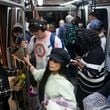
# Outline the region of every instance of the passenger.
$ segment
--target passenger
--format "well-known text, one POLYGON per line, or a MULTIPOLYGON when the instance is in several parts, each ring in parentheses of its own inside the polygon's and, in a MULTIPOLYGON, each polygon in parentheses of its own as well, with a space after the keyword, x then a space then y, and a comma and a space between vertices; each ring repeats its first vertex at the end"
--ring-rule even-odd
MULTIPOLYGON (((11 46, 14 54, 19 58, 22 59, 24 55, 24 49, 21 48, 20 44, 23 39, 24 41, 23 28, 20 24, 15 24, 12 30, 12 34, 13 42, 12 46, 11 46)), ((30 32, 26 30, 25 32, 27 32, 25 34, 27 42, 29 42, 31 38, 31 36, 30 32)))
POLYGON ((65 38, 65 45, 71 57, 71 58, 75 58, 76 54, 75 46, 77 38, 78 27, 76 23, 76 18, 74 17, 69 24, 67 24, 65 36, 64 40, 65 38))
POLYGON ((8 77, 8 73, 1 62, 2 58, 1 53, 1 46, 0 49, 0 110, 10 110, 10 109, 9 105, 8 100, 11 95, 11 90, 9 84, 8 77))
POLYGON ((91 21, 96 20, 97 21, 101 21, 97 18, 97 14, 94 12, 90 12, 92 13, 89 13, 88 19, 89 17, 89 22, 87 26, 87 29, 89 29, 89 25, 91 24, 91 21))
POLYGON ((110 37, 108 36, 107 38, 106 51, 105 66, 105 72, 106 70, 108 80, 110 80, 110 37))
POLYGON ((74 37, 76 40, 76 28, 77 26, 75 24, 75 20, 71 15, 67 15, 65 18, 66 23, 65 24, 65 25, 60 27, 59 30, 59 35, 58 35, 66 47, 71 57, 74 58, 75 56, 75 50, 74 46, 75 42, 74 37))
POLYGON ((89 29, 91 29, 95 31, 98 35, 100 38, 101 42, 101 46, 103 49, 105 53, 106 41, 106 35, 105 37, 103 30, 102 32, 103 27, 103 23, 99 20, 92 20, 89 26, 89 29))
POLYGON ((66 65, 68 65, 70 61, 70 57, 68 53, 64 49, 60 48, 54 48, 53 50, 52 48, 51 54, 49 56, 49 61, 48 61, 46 69, 35 69, 35 67, 31 64, 29 60, 29 56, 25 57, 24 58, 25 61, 30 68, 31 71, 36 81, 40 81, 39 89, 40 101, 44 106, 46 109, 47 110, 76 110, 76 101, 74 92, 74 88, 72 84, 69 80, 68 73, 66 65))
POLYGON ((110 81, 108 81, 104 87, 99 91, 95 92, 94 93, 89 95, 83 99, 84 110, 110 110, 110 102, 107 101, 109 100, 107 100, 110 94, 110 88, 109 84, 110 86, 110 81))
MULTIPOLYGON (((33 50, 34 50, 36 58, 36 66, 34 66, 38 69, 46 68, 45 67, 46 65, 48 60, 47 55, 51 52, 52 48, 52 46, 50 42, 51 32, 50 32, 46 30, 46 26, 45 22, 42 21, 32 20, 29 25, 30 32, 33 34, 33 37, 32 37, 30 42, 28 46, 24 41, 22 41, 21 46, 28 49, 28 52, 30 55, 33 50)), ((54 47, 62 47, 61 41, 56 35, 55 38, 54 47)))
POLYGON ((62 33, 64 29, 65 32, 65 21, 64 20, 60 20, 59 22, 59 26, 60 27, 56 28, 56 34, 61 40, 64 45, 64 37, 62 33))
MULTIPOLYGON (((31 61, 37 69, 44 69, 46 67, 48 59, 47 57, 50 53, 53 47, 51 44, 50 39, 52 34, 51 32, 46 30, 46 22, 44 21, 39 21, 34 19, 32 20, 31 21, 29 25, 29 29, 30 31, 33 35, 33 37, 32 37, 30 42, 28 46, 27 43, 24 41, 22 41, 21 45, 23 48, 27 48, 27 50, 31 58, 31 61), (32 57, 33 55, 33 59, 32 57)), ((33 100, 35 100, 35 98, 37 95, 37 82, 31 77, 30 81, 31 80, 30 96, 35 96, 33 97, 29 97, 33 100)), ((53 42, 54 47, 62 47, 62 44, 60 39, 56 36, 55 37, 55 38, 53 42)), ((38 106, 37 103, 38 105, 38 101, 31 101, 31 104, 32 110, 36 110, 36 106, 38 106)))
POLYGON ((66 24, 70 24, 73 19, 73 16, 69 15, 68 14, 65 18, 65 20, 66 24))
POLYGON ((25 30, 28 31, 29 31, 29 27, 28 29, 29 25, 28 19, 29 18, 25 17, 25 30))
POLYGON ((102 50, 100 43, 101 45, 100 39, 96 33, 94 31, 90 30, 84 30, 79 36, 78 38, 79 44, 84 54, 83 55, 81 59, 78 58, 74 63, 76 66, 77 64, 78 70, 79 68, 78 75, 78 80, 76 96, 77 101, 79 105, 79 108, 82 110, 83 110, 83 106, 82 101, 84 98, 90 94, 99 90, 103 87, 104 83, 105 76, 104 71, 104 67, 105 55, 103 51, 103 48, 102 50))
MULTIPOLYGON (((84 26, 84 24, 81 19, 77 21, 79 21, 77 24, 78 27, 77 36, 85 29, 84 26)), ((76 42, 75 47, 76 53, 78 56, 82 56, 83 54, 80 47, 79 48, 79 44, 78 43, 76 39, 76 42)))
POLYGON ((54 23, 50 24, 49 25, 49 29, 47 29, 51 32, 56 34, 56 27, 54 23))
POLYGON ((56 29, 56 35, 60 37, 59 34, 59 28, 62 27, 64 27, 65 23, 65 22, 62 18, 59 22, 59 27, 57 28, 56 29))
MULTIPOLYGON (((62 41, 63 45, 65 46, 71 57, 72 58, 74 59, 76 56, 76 45, 77 33, 77 29, 78 29, 76 24, 75 23, 75 19, 76 21, 75 17, 70 16, 72 15, 67 15, 65 18, 66 21, 64 25, 59 28, 59 36, 62 41)), ((69 70, 71 70, 69 72, 72 77, 75 77, 77 73, 76 68, 73 68, 73 65, 72 68, 70 64, 69 66, 69 70)))
POLYGON ((65 24, 60 27, 59 26, 59 31, 58 35, 60 39, 61 39, 65 46, 65 36, 68 25, 72 23, 71 22, 73 18, 73 16, 69 15, 68 14, 65 18, 65 24))
POLYGON ((78 27, 79 23, 81 23, 82 22, 80 17, 79 16, 75 16, 75 23, 78 27))
POLYGON ((79 35, 81 31, 82 32, 84 29, 84 24, 81 20, 78 24, 78 33, 79 35))
MULTIPOLYGON (((12 30, 12 36, 14 39, 14 47, 12 47, 12 54, 14 54, 14 56, 15 56, 19 59, 23 59, 25 55, 24 48, 23 49, 20 45, 22 40, 24 40, 23 29, 22 25, 18 24, 15 24, 15 25, 12 30)), ((13 85, 11 85, 13 90, 12 95, 12 100, 14 100, 17 105, 18 108, 16 109, 20 109, 23 110, 25 108, 24 105, 24 99, 25 101, 24 96, 24 89, 23 91, 24 88, 22 87, 18 90, 14 89, 16 88, 15 85, 11 84, 13 85)), ((28 41, 29 43, 31 36, 31 34, 26 30, 25 29, 26 34, 25 32, 26 36, 27 43, 28 41)), ((22 68, 20 66, 18 67, 14 67, 14 69, 18 69, 20 73, 21 70, 22 72, 22 68)), ((14 62, 13 60, 12 63, 14 62)), ((17 77, 17 72, 16 75, 17 77)), ((14 64, 13 66, 15 66, 14 64)))

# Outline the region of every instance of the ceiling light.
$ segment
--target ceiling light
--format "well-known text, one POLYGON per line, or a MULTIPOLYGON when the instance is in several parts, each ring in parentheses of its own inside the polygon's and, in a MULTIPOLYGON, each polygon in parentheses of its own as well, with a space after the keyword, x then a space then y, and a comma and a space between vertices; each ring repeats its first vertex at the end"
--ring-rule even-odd
POLYGON ((42 6, 43 4, 43 0, 37 0, 39 6, 42 6))
POLYGON ((79 1, 81 0, 72 0, 72 1, 61 4, 60 3, 61 6, 68 5, 79 1))

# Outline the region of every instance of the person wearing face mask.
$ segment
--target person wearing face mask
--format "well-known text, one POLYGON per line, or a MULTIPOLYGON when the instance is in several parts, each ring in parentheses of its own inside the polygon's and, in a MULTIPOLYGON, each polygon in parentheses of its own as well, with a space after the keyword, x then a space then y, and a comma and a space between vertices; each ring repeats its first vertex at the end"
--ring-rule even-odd
POLYGON ((105 52, 106 42, 106 36, 103 31, 103 27, 104 29, 103 24, 100 20, 92 20, 89 26, 90 31, 91 30, 94 30, 97 34, 99 37, 101 41, 101 47, 102 47, 104 52, 105 52))

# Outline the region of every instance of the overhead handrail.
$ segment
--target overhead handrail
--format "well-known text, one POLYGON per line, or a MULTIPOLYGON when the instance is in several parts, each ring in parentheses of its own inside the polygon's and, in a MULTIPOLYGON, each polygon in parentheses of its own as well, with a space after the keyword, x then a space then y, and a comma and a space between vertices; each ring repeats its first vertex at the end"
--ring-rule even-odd
POLYGON ((24 5, 22 4, 11 1, 7 0, 0 0, 0 4, 12 7, 16 7, 14 6, 24 9, 24 5))

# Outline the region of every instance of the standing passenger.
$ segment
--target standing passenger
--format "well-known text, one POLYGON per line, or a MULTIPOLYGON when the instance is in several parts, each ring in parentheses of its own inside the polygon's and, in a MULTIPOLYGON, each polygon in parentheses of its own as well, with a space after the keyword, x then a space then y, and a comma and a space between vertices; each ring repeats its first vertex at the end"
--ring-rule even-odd
MULTIPOLYGON (((29 45, 27 45, 23 40, 21 44, 23 46, 21 47, 26 47, 28 52, 32 58, 32 54, 33 52, 33 56, 36 56, 30 61, 33 61, 34 65, 37 69, 44 69, 46 67, 48 59, 47 57, 50 53, 53 47, 52 46, 50 40, 50 38, 52 34, 51 32, 46 30, 46 23, 45 21, 41 21, 33 19, 33 21, 32 19, 29 25, 29 29, 30 31, 33 35, 33 36, 30 41, 29 45)), ((32 81, 36 82, 34 84, 31 83, 32 85, 30 89, 31 90, 30 92, 30 96, 35 96, 33 97, 29 97, 33 100, 31 101, 32 107, 31 105, 32 109, 32 110, 36 110, 36 106, 35 106, 38 101, 34 101, 37 94, 37 82, 34 81, 34 78, 33 81, 31 77, 30 81, 31 80, 32 81)), ((60 39, 56 36, 55 35, 54 43, 54 47, 62 47, 62 44, 60 39)))
POLYGON ((30 68, 31 71, 36 81, 40 81, 39 89, 40 101, 40 102, 44 104, 44 107, 46 107, 46 110, 76 110, 76 101, 74 92, 74 88, 72 84, 69 80, 68 73, 66 65, 69 64, 70 60, 70 55, 64 49, 60 48, 54 48, 49 56, 49 61, 48 61, 46 69, 38 69, 40 70, 34 68, 33 66, 30 62, 28 56, 24 58, 26 63, 27 63, 30 68))
POLYGON ((106 35, 105 37, 103 30, 102 32, 103 27, 103 23, 99 20, 95 20, 91 21, 91 22, 89 26, 89 29, 91 29, 95 31, 99 37, 101 41, 101 46, 103 49, 105 53, 106 41, 106 35))
POLYGON ((104 71, 104 67, 105 55, 103 50, 100 44, 101 42, 100 43, 100 38, 98 36, 94 31, 90 30, 84 30, 79 36, 78 38, 80 46, 84 54, 83 55, 81 59, 77 59, 75 62, 75 63, 78 67, 79 71, 78 72, 78 82, 76 96, 80 109, 83 110, 83 106, 82 101, 84 98, 90 94, 99 90, 103 87, 104 83, 105 76, 104 71))
MULTIPOLYGON (((32 20, 29 25, 30 32, 31 32, 33 36, 30 41, 29 45, 27 45, 23 40, 21 44, 23 46, 21 47, 26 47, 28 50, 28 52, 30 55, 33 50, 34 50, 35 55, 36 59, 35 58, 36 62, 36 67, 37 69, 41 69, 45 68, 46 65, 48 60, 47 55, 49 55, 52 49, 53 48, 51 44, 50 39, 52 33, 51 32, 46 30, 46 25, 44 21, 42 21, 32 20)), ((56 36, 55 35, 54 46, 55 47, 62 47, 62 44, 60 39, 56 36)))
POLYGON ((90 12, 92 13, 89 13, 88 19, 89 17, 89 22, 87 26, 87 28, 88 30, 91 23, 91 21, 96 20, 96 21, 100 19, 97 18, 97 16, 95 12, 90 12))

